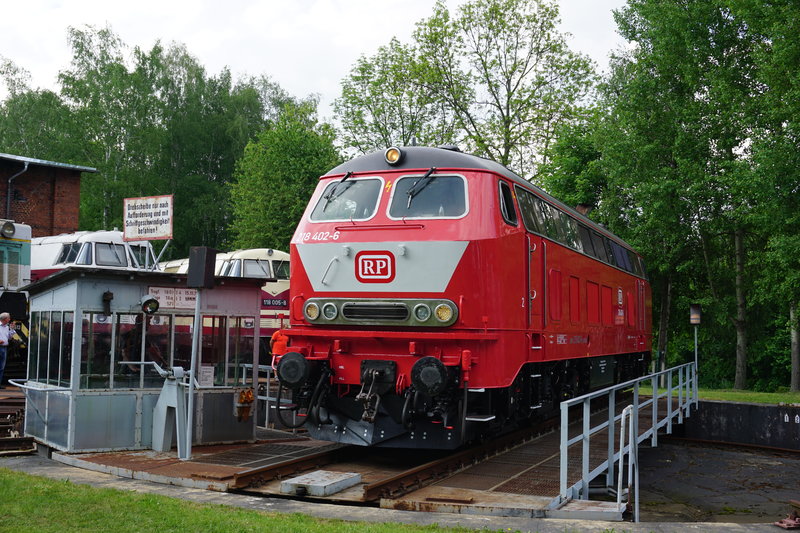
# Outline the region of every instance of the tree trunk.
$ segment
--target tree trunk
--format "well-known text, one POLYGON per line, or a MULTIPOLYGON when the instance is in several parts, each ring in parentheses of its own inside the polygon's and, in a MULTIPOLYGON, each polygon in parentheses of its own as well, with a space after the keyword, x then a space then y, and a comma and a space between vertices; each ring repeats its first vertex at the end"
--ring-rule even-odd
POLYGON ((798 324, 797 309, 797 303, 793 302, 790 307, 791 365, 791 392, 800 392, 800 325, 798 324))
MULTIPOLYGON (((655 371, 661 371, 666 369, 666 348, 668 337, 671 302, 671 275, 668 275, 665 283, 662 289, 658 341, 657 351, 655 365, 655 371)), ((665 383, 665 377, 662 376, 661 383, 662 387, 665 383)))
POLYGON ((734 389, 746 389, 747 375, 747 335, 746 312, 746 303, 744 281, 745 254, 744 251, 744 230, 740 228, 735 231, 734 237, 735 245, 735 251, 736 275, 735 280, 736 306, 737 310, 735 322, 736 338, 736 368, 734 389))

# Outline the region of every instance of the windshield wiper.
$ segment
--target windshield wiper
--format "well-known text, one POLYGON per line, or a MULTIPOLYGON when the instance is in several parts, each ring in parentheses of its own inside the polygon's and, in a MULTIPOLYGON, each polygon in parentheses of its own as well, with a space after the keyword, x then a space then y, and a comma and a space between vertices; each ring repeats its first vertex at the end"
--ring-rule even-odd
POLYGON ((417 195, 428 185, 437 177, 431 175, 436 171, 436 167, 431 167, 423 176, 418 179, 406 193, 408 197, 407 208, 408 210, 410 208, 413 198, 417 195), (424 183, 420 184, 424 179, 424 183))
POLYGON ((349 170, 345 175, 339 182, 335 183, 331 189, 327 194, 323 196, 325 203, 323 207, 323 213, 331 201, 337 198, 347 190, 352 183, 348 184, 348 187, 344 189, 338 194, 335 193, 339 188, 339 186, 343 183, 351 176, 353 172, 349 170))

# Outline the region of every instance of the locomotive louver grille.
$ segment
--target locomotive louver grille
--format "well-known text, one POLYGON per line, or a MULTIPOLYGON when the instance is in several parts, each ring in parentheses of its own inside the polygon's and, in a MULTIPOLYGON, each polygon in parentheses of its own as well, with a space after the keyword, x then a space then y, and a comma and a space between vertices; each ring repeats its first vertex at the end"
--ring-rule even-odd
POLYGON ((353 320, 365 319, 380 320, 392 320, 403 321, 408 319, 409 315, 408 307, 404 304, 400 303, 347 303, 343 305, 342 313, 345 318, 353 320))

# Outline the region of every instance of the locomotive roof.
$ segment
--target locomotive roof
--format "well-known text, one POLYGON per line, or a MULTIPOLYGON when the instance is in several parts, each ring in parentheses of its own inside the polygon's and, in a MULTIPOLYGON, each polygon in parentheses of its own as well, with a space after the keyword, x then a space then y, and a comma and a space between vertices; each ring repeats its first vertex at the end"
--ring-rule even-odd
POLYGON ((334 168, 327 173, 323 177, 342 175, 348 172, 358 173, 365 172, 404 170, 419 170, 434 167, 438 169, 461 168, 468 168, 489 171, 503 176, 525 187, 532 189, 538 194, 547 200, 583 223, 614 239, 619 243, 633 250, 631 246, 617 236, 579 212, 549 194, 537 186, 495 161, 462 152, 456 148, 442 147, 409 146, 400 148, 404 154, 400 163, 391 165, 386 162, 383 151, 376 151, 350 160, 334 168))

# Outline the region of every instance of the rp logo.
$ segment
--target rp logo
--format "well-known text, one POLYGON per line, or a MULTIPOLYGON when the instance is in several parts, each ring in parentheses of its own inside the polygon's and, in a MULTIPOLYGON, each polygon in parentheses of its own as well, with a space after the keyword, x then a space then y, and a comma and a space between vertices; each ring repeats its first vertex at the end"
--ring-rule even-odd
POLYGON ((355 270, 356 278, 362 283, 390 283, 395 278, 396 272, 394 255, 388 251, 361 251, 355 255, 355 270))

